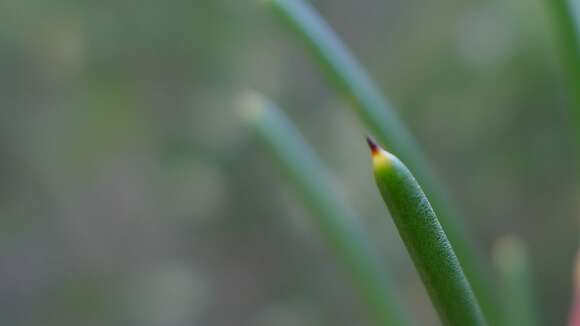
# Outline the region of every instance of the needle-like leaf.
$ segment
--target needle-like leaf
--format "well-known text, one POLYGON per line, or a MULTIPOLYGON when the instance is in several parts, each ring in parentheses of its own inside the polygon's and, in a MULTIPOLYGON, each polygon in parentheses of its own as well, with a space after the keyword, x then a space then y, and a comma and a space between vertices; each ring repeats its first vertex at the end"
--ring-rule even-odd
POLYGON ((454 251, 427 198, 419 185, 409 170, 397 157, 381 148, 369 138, 368 142, 372 152, 374 173, 377 185, 395 223, 401 237, 411 257, 443 324, 457 326, 480 326, 486 324, 478 303, 466 278, 454 251))
POLYGON ((391 105, 381 94, 361 65, 313 7, 303 0, 267 0, 271 6, 303 39, 318 59, 330 78, 352 103, 358 116, 387 148, 407 163, 423 186, 457 254, 489 321, 496 321, 499 316, 489 271, 483 263, 480 256, 470 240, 461 218, 449 202, 447 192, 436 179, 419 147, 391 105))
POLYGON ((349 270, 355 285, 366 302, 377 325, 408 325, 407 319, 403 313, 398 300, 394 296, 391 288, 388 274, 380 257, 369 241, 369 237, 361 223, 361 219, 332 188, 327 170, 314 152, 287 118, 275 104, 256 94, 251 94, 243 99, 244 116, 255 131, 260 140, 267 145, 269 152, 284 172, 288 180, 293 184, 305 206, 310 210, 311 216, 323 235, 347 270, 349 270))

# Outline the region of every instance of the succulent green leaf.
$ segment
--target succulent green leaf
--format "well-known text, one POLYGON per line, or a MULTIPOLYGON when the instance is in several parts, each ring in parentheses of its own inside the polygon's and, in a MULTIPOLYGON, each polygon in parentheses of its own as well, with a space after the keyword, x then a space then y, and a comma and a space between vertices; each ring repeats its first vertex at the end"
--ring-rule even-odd
POLYGON ((426 159, 416 142, 392 106, 382 95, 362 66, 325 21, 306 0, 266 0, 279 16, 285 20, 306 43, 329 77, 350 102, 359 118, 365 123, 373 134, 391 151, 407 163, 423 186, 460 260, 489 321, 495 321, 499 319, 497 306, 489 270, 471 241, 461 218, 449 201, 447 191, 437 179, 426 159))
POLYGON ((247 94, 242 101, 244 116, 260 140, 264 143, 277 164, 281 168, 288 180, 295 188, 297 194, 311 214, 310 215, 331 247, 336 255, 350 273, 352 280, 368 307, 376 325, 408 325, 408 320, 392 290, 389 274, 382 259, 370 242, 369 237, 361 222, 361 217, 356 214, 336 192, 331 185, 329 173, 315 153, 292 124, 275 104, 256 94, 247 94))
POLYGON ((373 142, 369 141, 372 149, 374 172, 377 185, 403 241, 426 288, 433 304, 443 324, 455 326, 479 326, 486 325, 483 315, 469 283, 464 274, 458 259, 436 215, 423 191, 409 170, 398 158, 378 147, 373 142))

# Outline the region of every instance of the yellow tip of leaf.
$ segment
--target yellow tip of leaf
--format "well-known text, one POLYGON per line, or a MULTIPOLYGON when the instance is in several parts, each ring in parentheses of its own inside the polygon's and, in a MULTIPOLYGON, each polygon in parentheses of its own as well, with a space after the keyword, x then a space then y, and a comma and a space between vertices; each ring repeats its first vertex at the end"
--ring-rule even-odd
POLYGON ((393 160, 393 155, 390 153, 381 148, 380 147, 377 151, 373 151, 372 156, 373 163, 374 169, 389 167, 391 164, 393 160))

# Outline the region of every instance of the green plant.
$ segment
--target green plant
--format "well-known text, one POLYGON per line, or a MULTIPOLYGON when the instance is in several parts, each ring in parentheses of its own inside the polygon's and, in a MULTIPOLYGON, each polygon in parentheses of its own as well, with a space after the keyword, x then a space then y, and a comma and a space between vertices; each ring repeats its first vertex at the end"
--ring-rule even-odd
MULTIPOLYGON (((553 21, 559 41, 565 70, 567 75, 568 89, 571 97, 569 105, 574 124, 576 136, 576 143, 580 146, 580 2, 573 0, 548 0, 547 3, 551 10, 553 15, 553 21)), ((580 320, 580 304, 580 294, 577 288, 574 291, 574 299, 571 310, 570 325, 576 325, 580 320)), ((576 154, 578 157, 578 149, 576 154)), ((574 287, 578 287, 577 283, 574 287)), ((580 254, 580 249, 577 250, 580 254)))
POLYGON ((327 170, 315 153, 275 104, 257 94, 246 94, 241 101, 243 116, 269 151, 289 181, 295 188, 304 205, 310 210, 311 216, 321 232, 347 270, 349 270, 355 285, 366 302, 374 319, 378 325, 407 325, 408 321, 392 291, 388 274, 379 255, 371 244, 368 236, 361 223, 361 219, 331 187, 327 170))
MULTIPOLYGON (((500 287, 495 289, 493 279, 474 248, 459 216, 450 203, 446 192, 434 175, 420 148, 391 105, 381 94, 360 64, 320 15, 305 0, 266 0, 272 9, 293 28, 316 57, 330 79, 352 104, 355 113, 393 154, 387 153, 370 141, 374 154, 374 169, 378 187, 441 319, 446 325, 485 325, 485 319, 492 325, 536 325, 540 323, 534 304, 530 268, 524 243, 513 238, 499 241, 494 252, 494 261, 500 287)), ((254 113, 253 125, 300 194, 305 205, 309 207, 322 232, 350 270, 356 284, 380 323, 398 325, 405 319, 400 315, 392 319, 392 313, 400 310, 380 275, 385 272, 377 264, 376 254, 365 238, 360 226, 355 226, 352 233, 344 220, 359 219, 348 206, 327 187, 326 171, 314 154, 273 103, 261 98, 252 106, 261 108, 258 114, 254 113), (373 294, 372 288, 375 283, 380 285, 380 295, 373 294), (390 312, 381 315, 381 304, 390 312)), ((580 125, 580 9, 573 6, 572 0, 550 1, 556 21, 569 76, 576 124, 580 125)))
POLYGON ((449 325, 465 326, 486 324, 478 303, 464 274, 456 255, 429 202, 419 185, 409 170, 397 157, 381 148, 372 140, 368 137, 368 142, 371 149, 373 161, 373 168, 377 185, 417 270, 443 323, 449 325))
POLYGON ((470 240, 460 217, 448 200, 447 192, 436 179, 418 145, 398 116, 390 103, 384 98, 356 59, 320 15, 304 0, 268 0, 267 2, 301 37, 312 51, 330 78, 352 103, 356 113, 378 139, 382 143, 409 166, 423 186, 432 203, 465 271, 485 314, 490 321, 497 321, 499 315, 489 274, 470 240))
POLYGON ((538 310, 534 301, 535 296, 533 292, 532 271, 529 254, 525 243, 521 240, 514 236, 506 236, 498 240, 494 246, 493 255, 493 260, 497 271, 499 282, 499 291, 501 295, 504 312, 503 316, 504 318, 503 325, 526 325, 533 326, 539 324, 538 310))
MULTIPOLYGON (((575 4, 574 0, 553 0, 548 2, 553 14, 553 20, 561 46, 563 59, 567 74, 571 98, 571 104, 576 124, 580 126, 580 5, 575 4)), ((580 139, 580 127, 577 128, 577 138, 580 139)))

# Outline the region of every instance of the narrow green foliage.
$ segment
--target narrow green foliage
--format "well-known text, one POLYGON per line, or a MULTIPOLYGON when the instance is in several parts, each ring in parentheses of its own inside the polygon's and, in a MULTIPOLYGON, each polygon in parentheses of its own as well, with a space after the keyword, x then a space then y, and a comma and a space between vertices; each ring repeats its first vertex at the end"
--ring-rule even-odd
POLYGON ((385 100, 359 63, 319 14, 309 4, 302 0, 267 0, 279 15, 289 23, 306 42, 328 74, 330 78, 352 103, 356 113, 369 128, 374 135, 394 153, 407 163, 423 186, 431 201, 450 240, 453 245, 488 319, 493 322, 499 318, 489 275, 485 265, 481 264, 481 259, 467 235, 461 218, 449 203, 447 192, 436 179, 419 147, 390 104, 385 100))
POLYGON ((506 237, 497 241, 493 253, 494 263, 498 273, 500 285, 499 292, 501 295, 504 320, 503 325, 521 325, 534 326, 539 324, 539 319, 537 315, 538 310, 535 304, 532 277, 532 271, 526 246, 522 241, 514 237, 506 237))
POLYGON ((580 3, 576 0, 546 0, 552 11, 554 19, 553 20, 558 33, 558 37, 560 41, 562 52, 569 83, 572 100, 573 112, 576 124, 577 139, 580 139, 580 3))
MULTIPOLYGON (((580 1, 576 0, 545 0, 552 10, 553 16, 553 21, 556 28, 564 63, 563 67, 566 71, 571 99, 571 105, 572 115, 575 126, 576 142, 580 145, 580 1)), ((580 292, 576 287, 574 303, 573 303, 569 325, 576 325, 580 320, 580 306, 578 303, 578 295, 580 292)))
POLYGON ((269 151, 294 187, 307 208, 311 211, 311 216, 338 257, 350 272, 354 283, 366 302, 377 325, 408 325, 407 320, 391 290, 388 274, 380 257, 368 240, 368 235, 361 224, 361 219, 332 188, 327 170, 314 152, 275 104, 257 95, 247 95, 243 101, 244 115, 260 139, 266 144, 269 151))
POLYGON ((465 276, 452 247, 427 198, 409 170, 398 158, 380 148, 369 139, 369 144, 372 148, 374 172, 377 185, 419 274, 438 313, 443 324, 457 326, 477 326, 486 324, 482 313, 468 281, 465 276))

